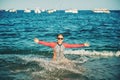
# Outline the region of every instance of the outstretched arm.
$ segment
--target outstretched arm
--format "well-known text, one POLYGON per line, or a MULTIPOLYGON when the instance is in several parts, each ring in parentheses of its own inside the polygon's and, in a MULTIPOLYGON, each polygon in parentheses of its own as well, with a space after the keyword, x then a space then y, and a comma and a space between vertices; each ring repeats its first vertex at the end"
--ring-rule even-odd
POLYGON ((88 43, 80 44, 70 44, 64 43, 65 48, 75 48, 86 47, 84 46, 88 47, 90 45, 88 43))
POLYGON ((54 47, 56 43, 54 42, 48 42, 42 41, 37 38, 35 38, 34 41, 35 42, 39 44, 43 44, 41 45, 47 46, 53 48, 54 48, 54 47))

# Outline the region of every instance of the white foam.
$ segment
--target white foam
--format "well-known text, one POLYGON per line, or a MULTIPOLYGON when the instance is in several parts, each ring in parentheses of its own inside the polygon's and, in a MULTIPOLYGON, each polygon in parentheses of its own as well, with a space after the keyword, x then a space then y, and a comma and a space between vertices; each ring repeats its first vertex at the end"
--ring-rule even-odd
POLYGON ((65 54, 74 54, 84 56, 95 56, 108 57, 114 57, 112 56, 120 57, 120 51, 115 52, 109 51, 93 51, 79 50, 74 50, 76 51, 72 50, 67 50, 66 49, 65 54))
POLYGON ((120 51, 119 51, 114 55, 117 57, 119 57, 120 55, 120 51))

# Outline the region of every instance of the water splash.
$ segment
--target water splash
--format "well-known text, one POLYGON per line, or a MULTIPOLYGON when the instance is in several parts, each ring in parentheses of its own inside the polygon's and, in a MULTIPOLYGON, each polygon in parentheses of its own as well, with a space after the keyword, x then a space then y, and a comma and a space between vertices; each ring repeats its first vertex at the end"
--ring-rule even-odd
MULTIPOLYGON (((65 59, 61 61, 52 61, 51 59, 47 58, 41 58, 37 56, 31 55, 27 56, 22 57, 24 56, 21 57, 21 58, 26 61, 29 62, 37 62, 37 63, 39 66, 44 68, 43 70, 39 71, 37 71, 31 72, 31 76, 36 80, 36 78, 40 77, 41 80, 43 77, 43 80, 45 79, 46 80, 54 80, 52 79, 57 80, 63 80, 65 75, 66 77, 67 75, 67 77, 74 74, 75 75, 80 75, 78 76, 83 78, 84 77, 83 74, 83 72, 86 70, 80 65, 75 64, 80 62, 78 61, 73 61, 66 59, 65 59)), ((81 61, 81 63, 85 63, 83 62, 81 61)))
POLYGON ((46 69, 46 70, 51 71, 55 71, 56 69, 60 70, 59 69, 67 70, 75 73, 80 73, 85 69, 83 69, 79 66, 74 63, 83 63, 87 61, 88 60, 78 61, 73 60, 73 61, 66 59, 59 61, 53 61, 48 58, 44 58, 36 57, 32 55, 33 56, 27 56, 21 57, 22 59, 29 62, 32 61, 38 62, 38 64, 46 69))

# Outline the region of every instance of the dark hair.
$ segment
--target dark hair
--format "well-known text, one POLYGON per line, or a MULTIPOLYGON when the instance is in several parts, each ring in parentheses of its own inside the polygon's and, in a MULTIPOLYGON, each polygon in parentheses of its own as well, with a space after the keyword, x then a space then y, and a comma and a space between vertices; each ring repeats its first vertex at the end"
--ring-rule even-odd
POLYGON ((64 37, 63 34, 58 34, 57 37, 57 39, 59 35, 60 37, 60 35, 64 37))

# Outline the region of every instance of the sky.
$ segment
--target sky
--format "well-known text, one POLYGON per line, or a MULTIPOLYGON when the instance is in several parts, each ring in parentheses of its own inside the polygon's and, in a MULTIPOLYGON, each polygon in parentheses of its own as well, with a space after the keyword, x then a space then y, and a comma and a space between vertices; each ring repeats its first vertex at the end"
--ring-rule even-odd
POLYGON ((56 9, 61 10, 73 8, 73 9, 86 10, 91 10, 97 8, 106 8, 112 10, 120 10, 120 0, 0 0, 0 9, 10 9, 12 8, 22 10, 26 8, 33 9, 37 8, 44 9, 56 9))

